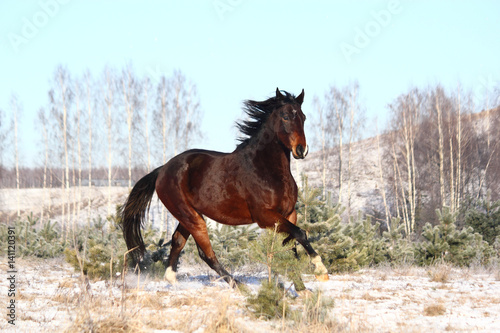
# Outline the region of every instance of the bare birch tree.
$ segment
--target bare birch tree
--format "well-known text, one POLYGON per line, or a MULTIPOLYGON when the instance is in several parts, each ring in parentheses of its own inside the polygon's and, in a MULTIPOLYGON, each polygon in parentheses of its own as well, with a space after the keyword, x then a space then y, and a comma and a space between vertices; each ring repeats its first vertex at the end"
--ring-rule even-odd
POLYGON ((416 89, 412 89, 409 93, 400 95, 393 103, 389 104, 389 109, 391 112, 391 129, 393 132, 391 146, 391 154, 393 161, 395 173, 393 178, 399 183, 395 188, 401 188, 393 193, 397 196, 401 195, 400 199, 395 199, 402 204, 397 206, 402 210, 402 215, 405 226, 405 230, 408 235, 415 231, 416 223, 417 191, 416 185, 417 171, 415 156, 415 152, 416 140, 420 123, 421 111, 421 105, 423 102, 423 95, 416 89))
POLYGON ((326 118, 328 123, 327 127, 329 130, 329 135, 335 138, 338 151, 338 160, 337 181, 339 190, 338 191, 338 199, 339 203, 342 202, 343 186, 343 150, 344 124, 345 119, 348 117, 349 108, 349 104, 345 94, 335 86, 331 86, 327 93, 325 95, 325 100, 327 113, 326 118))
POLYGON ((103 109, 107 136, 107 152, 106 156, 107 164, 108 191, 107 206, 107 214, 112 215, 112 204, 111 193, 113 165, 113 155, 114 149, 113 138, 115 134, 113 123, 114 119, 113 115, 115 104, 115 78, 114 74, 110 68, 106 67, 104 71, 104 83, 103 81, 104 89, 104 98, 105 108, 103 109))
POLYGON ((16 180, 16 190, 17 216, 19 219, 21 215, 20 208, 20 183, 19 160, 19 144, 18 127, 21 110, 21 106, 19 105, 19 101, 17 96, 13 94, 11 97, 12 122, 12 126, 14 134, 14 141, 13 139, 14 147, 15 168, 16 180))
POLYGON ((364 117, 363 110, 360 104, 359 99, 359 84, 355 82, 346 87, 345 93, 347 93, 349 97, 349 128, 348 151, 348 155, 347 178, 348 183, 347 196, 347 201, 348 215, 351 216, 352 212, 351 208, 352 198, 351 187, 353 175, 352 171, 353 163, 353 156, 352 151, 353 143, 359 139, 359 135, 363 126, 364 117))
POLYGON ((93 114, 92 100, 91 75, 88 69, 84 75, 85 88, 86 104, 87 111, 88 133, 88 148, 87 152, 88 156, 88 198, 87 217, 90 222, 91 217, 92 207, 92 197, 91 193, 92 185, 92 171, 93 167, 92 162, 92 155, 93 143, 92 128, 93 124, 92 120, 93 114))
MULTIPOLYGON (((356 81, 341 88, 332 85, 325 94, 325 101, 324 112, 321 116, 324 127, 322 134, 326 146, 330 145, 337 148, 334 150, 330 150, 330 154, 337 153, 337 170, 338 198, 339 203, 344 202, 343 193, 345 190, 344 182, 347 181, 347 196, 346 201, 349 213, 351 206, 351 202, 350 198, 351 194, 352 170, 353 165, 352 160, 352 151, 353 143, 359 139, 362 130, 364 118, 362 105, 359 101, 359 85, 356 81), (344 148, 347 150, 347 171, 345 164, 344 148)), ((330 174, 334 173, 335 168, 329 167, 329 170, 323 172, 330 174)))
MULTIPOLYGON (((8 130, 6 128, 4 129, 6 123, 5 118, 4 112, 1 108, 0 111, 0 179, 4 179, 2 173, 4 169, 3 165, 6 148, 8 146, 7 141, 7 134, 8 130)), ((4 186, 4 182, 0 182, 0 186, 4 186)))
POLYGON ((62 168, 61 179, 61 187, 63 195, 62 205, 63 227, 63 237, 66 242, 68 235, 68 229, 70 225, 70 201, 68 197, 68 193, 70 185, 69 172, 70 165, 69 160, 69 134, 70 132, 68 120, 70 109, 70 105, 73 97, 71 89, 71 84, 69 74, 66 68, 58 66, 55 72, 53 82, 54 87, 49 92, 52 114, 58 123, 59 131, 59 140, 61 140, 63 156, 62 157, 64 167, 62 168))
MULTIPOLYGON (((49 163, 49 141, 47 124, 48 124, 45 111, 43 108, 40 108, 38 112, 38 123, 41 128, 42 139, 43 145, 43 172, 42 191, 44 199, 41 205, 40 222, 43 223, 45 215, 45 202, 51 201, 47 199, 48 190, 47 189, 47 174, 49 163)), ((50 205, 49 207, 49 215, 50 213, 50 205)))
POLYGON ((149 133, 149 94, 152 88, 150 79, 147 76, 143 81, 142 86, 143 96, 144 128, 144 132, 146 148, 147 160, 147 172, 149 173, 151 169, 151 149, 149 133))
POLYGON ((313 118, 315 128, 319 128, 319 135, 317 131, 315 139, 320 142, 321 150, 321 163, 319 171, 321 175, 322 187, 322 193, 323 197, 326 197, 327 189, 327 173, 328 165, 327 161, 329 152, 328 151, 330 145, 327 141, 327 126, 325 117, 324 112, 324 108, 321 104, 319 99, 316 95, 313 100, 314 110, 315 108, 315 114, 317 118, 313 118))
POLYGON ((129 64, 122 72, 120 82, 122 93, 123 103, 126 113, 126 118, 128 138, 128 185, 130 189, 132 186, 132 175, 133 145, 133 136, 136 125, 137 114, 136 110, 138 107, 138 101, 137 90, 139 86, 132 72, 132 68, 129 64))
POLYGON ((154 123, 155 129, 161 133, 161 144, 162 162, 164 165, 167 161, 167 154, 169 138, 168 127, 169 127, 170 119, 171 114, 168 111, 169 105, 169 101, 170 85, 168 79, 164 76, 162 76, 159 81, 156 92, 156 108, 154 114, 154 118, 158 120, 154 123))
POLYGON ((75 176, 75 169, 77 170, 77 175, 74 181, 75 188, 77 192, 75 196, 74 215, 76 220, 80 222, 80 217, 82 197, 82 152, 82 101, 84 101, 84 91, 80 82, 78 81, 74 81, 75 110, 74 118, 73 120, 75 125, 76 131, 76 152, 75 150, 76 158, 73 159, 76 160, 77 168, 73 167, 74 171, 73 173, 75 176))
POLYGON ((377 154, 378 158, 377 158, 379 173, 379 177, 380 181, 379 182, 380 189, 382 196, 385 212, 386 221, 386 225, 389 232, 391 231, 391 214, 388 206, 386 192, 385 188, 386 186, 383 169, 383 163, 382 152, 380 146, 380 136, 378 128, 378 124, 376 121, 376 130, 377 154))
POLYGON ((173 135, 174 151, 174 155, 178 154, 180 150, 184 150, 188 148, 189 144, 200 135, 199 125, 201 114, 199 99, 197 95, 197 88, 191 81, 187 80, 183 73, 179 70, 175 70, 171 82, 171 88, 173 92, 171 105, 172 107, 172 120, 170 129, 173 135))
POLYGON ((440 95, 441 91, 437 91, 434 97, 435 103, 435 109, 437 119, 438 135, 438 139, 439 171, 439 179, 440 189, 441 205, 446 205, 445 190, 444 161, 444 147, 443 124, 443 113, 440 100, 440 95))

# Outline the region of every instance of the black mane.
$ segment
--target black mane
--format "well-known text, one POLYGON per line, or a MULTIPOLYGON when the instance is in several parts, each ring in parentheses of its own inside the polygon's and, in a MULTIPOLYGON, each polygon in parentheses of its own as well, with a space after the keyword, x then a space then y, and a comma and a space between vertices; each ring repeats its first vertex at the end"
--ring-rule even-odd
POLYGON ((237 148, 244 147, 250 140, 253 137, 257 134, 274 110, 286 104, 296 104, 295 97, 294 95, 283 90, 280 90, 284 97, 280 99, 273 97, 261 102, 249 100, 244 101, 244 111, 247 115, 249 119, 236 123, 236 126, 245 137, 241 137, 237 140, 241 141, 237 148))

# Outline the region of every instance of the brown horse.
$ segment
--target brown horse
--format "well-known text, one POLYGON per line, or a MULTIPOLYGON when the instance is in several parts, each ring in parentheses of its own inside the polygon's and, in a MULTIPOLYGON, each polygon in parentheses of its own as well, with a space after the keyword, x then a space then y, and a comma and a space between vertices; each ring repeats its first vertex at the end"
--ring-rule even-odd
POLYGON ((219 263, 212 248, 203 215, 223 224, 232 225, 240 225, 256 223, 262 228, 274 228, 277 224, 277 230, 289 235, 284 242, 295 239, 303 246, 315 265, 315 273, 319 279, 328 279, 327 271, 320 258, 309 242, 304 231, 296 226, 297 218, 295 207, 297 200, 297 187, 290 170, 290 153, 297 159, 302 159, 307 155, 308 149, 304 132, 304 123, 306 118, 301 109, 305 91, 296 97, 284 91, 277 89, 276 96, 262 102, 252 101, 245 101, 245 111, 250 119, 236 125, 245 136, 232 154, 203 150, 189 150, 176 156, 138 181, 130 193, 122 212, 123 232, 128 248, 133 250, 139 260, 144 256, 145 247, 141 232, 154 190, 162 202, 179 223, 172 237, 171 251, 166 264, 165 278, 171 283, 175 283, 179 255, 190 235, 194 238, 201 258, 231 285, 235 280, 219 263))

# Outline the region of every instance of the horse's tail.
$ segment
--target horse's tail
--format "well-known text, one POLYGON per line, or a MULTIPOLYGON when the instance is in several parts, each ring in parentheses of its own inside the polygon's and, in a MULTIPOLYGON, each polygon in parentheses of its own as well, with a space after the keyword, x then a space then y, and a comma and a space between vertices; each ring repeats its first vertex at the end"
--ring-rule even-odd
POLYGON ((129 250, 134 249, 131 253, 136 262, 140 261, 143 258, 145 250, 145 246, 141 232, 141 227, 143 227, 148 213, 152 197, 155 191, 156 180, 158 176, 161 166, 139 180, 135 185, 130 193, 124 206, 121 212, 123 235, 126 243, 129 250))

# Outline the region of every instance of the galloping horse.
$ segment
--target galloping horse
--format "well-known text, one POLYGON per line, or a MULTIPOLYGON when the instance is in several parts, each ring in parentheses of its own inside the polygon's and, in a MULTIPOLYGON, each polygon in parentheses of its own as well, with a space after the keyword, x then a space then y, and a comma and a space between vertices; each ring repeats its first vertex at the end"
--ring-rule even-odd
POLYGON ((306 118, 301 109, 304 97, 304 89, 298 97, 287 92, 276 89, 276 96, 261 102, 249 100, 245 102, 245 111, 249 119, 236 125, 245 136, 232 154, 205 150, 188 150, 174 157, 164 165, 156 169, 138 181, 132 190, 122 211, 123 233, 127 245, 139 260, 144 256, 145 247, 141 232, 154 191, 162 202, 179 223, 172 237, 171 251, 166 264, 165 278, 172 284, 176 283, 176 274, 179 256, 189 236, 192 235, 196 243, 200 257, 214 270, 229 283, 233 284, 235 280, 219 263, 212 248, 203 215, 223 224, 232 225, 240 225, 256 223, 262 228, 276 228, 280 232, 289 234, 284 243, 295 239, 304 247, 315 267, 315 274, 319 280, 328 280, 328 273, 320 258, 307 239, 305 231, 296 226, 297 218, 295 207, 297 200, 297 186, 290 170, 290 155, 297 159, 304 159, 308 152, 304 128, 306 118))

